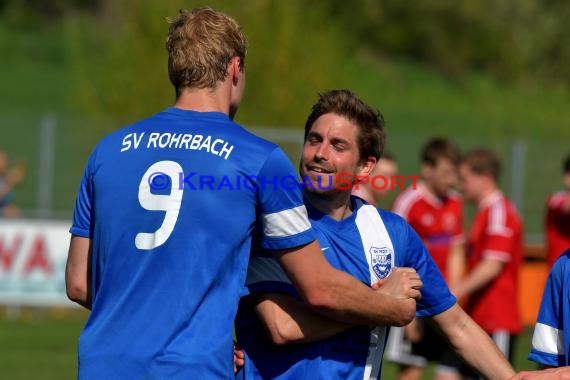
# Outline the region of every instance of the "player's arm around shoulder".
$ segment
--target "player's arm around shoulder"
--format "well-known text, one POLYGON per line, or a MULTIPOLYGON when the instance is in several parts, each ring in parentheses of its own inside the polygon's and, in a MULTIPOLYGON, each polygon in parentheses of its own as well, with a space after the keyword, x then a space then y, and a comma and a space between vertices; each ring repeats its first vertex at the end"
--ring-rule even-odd
POLYGON ((289 277, 299 291, 303 299, 316 311, 330 318, 350 324, 371 325, 393 325, 402 326, 410 322, 415 314, 415 299, 420 297, 420 293, 417 289, 419 277, 410 281, 401 293, 396 296, 384 293, 382 289, 375 291, 346 273, 335 269, 328 263, 323 255, 317 242, 313 242, 298 249, 282 251, 275 255, 289 277))
POLYGON ((484 378, 492 380, 503 380, 511 378, 515 373, 513 369, 507 360, 485 331, 484 331, 465 313, 461 307, 456 304, 450 308, 441 313, 428 318, 428 322, 438 330, 442 332, 444 336, 449 342, 451 347, 471 366, 481 374, 484 378))
POLYGON ((69 299, 88 309, 91 309, 90 262, 91 254, 91 239, 83 237, 72 235, 70 243, 65 272, 66 291, 69 299))

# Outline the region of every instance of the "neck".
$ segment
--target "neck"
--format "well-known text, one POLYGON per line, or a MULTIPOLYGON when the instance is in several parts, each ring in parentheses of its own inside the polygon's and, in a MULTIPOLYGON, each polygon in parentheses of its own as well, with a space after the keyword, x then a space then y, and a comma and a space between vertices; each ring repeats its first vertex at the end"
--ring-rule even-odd
POLYGON ((337 193, 324 195, 326 196, 306 191, 304 193, 305 198, 309 201, 311 205, 321 212, 329 216, 338 221, 342 220, 352 214, 350 195, 350 191, 342 191, 337 193))
POLYGON ((487 187, 482 191, 480 196, 477 200, 477 204, 481 204, 483 201, 485 199, 492 194, 498 190, 499 189, 495 186, 490 186, 488 187, 487 187))
POLYGON ((220 112, 229 115, 230 109, 230 96, 226 92, 226 85, 223 83, 214 89, 208 88, 200 89, 188 88, 184 88, 176 101, 175 106, 177 108, 201 112, 220 112))
POLYGON ((433 185, 426 181, 423 181, 424 189, 426 192, 434 197, 439 198, 439 197, 435 192, 433 185))
POLYGON ((360 186, 358 190, 354 190, 353 189, 352 194, 357 196, 363 199, 369 203, 369 204, 374 205, 376 204, 376 201, 373 196, 371 192, 368 188, 364 186, 360 186))

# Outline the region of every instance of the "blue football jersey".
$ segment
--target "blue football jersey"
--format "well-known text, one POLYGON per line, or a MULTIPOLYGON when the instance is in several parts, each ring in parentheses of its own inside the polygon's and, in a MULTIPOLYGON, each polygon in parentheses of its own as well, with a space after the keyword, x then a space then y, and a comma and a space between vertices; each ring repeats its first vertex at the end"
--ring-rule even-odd
POLYGON ((570 365, 569 353, 570 351, 570 249, 562 254, 553 265, 546 283, 538 316, 533 335, 531 352, 528 358, 533 361, 549 366, 557 367, 570 365))
POLYGON ((84 173, 77 198, 71 234, 92 239, 91 275, 92 289, 92 310, 79 341, 79 377, 93 379, 192 379, 233 378, 233 353, 232 330, 238 301, 243 289, 254 230, 261 230, 260 244, 266 249, 275 250, 293 248, 315 240, 298 186, 281 186, 279 182, 282 177, 296 178, 295 170, 283 152, 274 144, 253 135, 232 121, 224 113, 210 112, 205 113, 169 108, 163 112, 110 134, 100 142, 91 155, 84 173))
MULTIPOLYGON (((441 313, 455 304, 456 300, 449 290, 441 274, 416 233, 401 217, 388 211, 380 210, 353 196, 354 213, 344 220, 338 221, 320 212, 307 203, 309 218, 325 256, 334 267, 349 273, 364 283, 370 285, 388 276, 394 267, 414 267, 423 280, 422 297, 417 304, 417 316, 429 316, 441 313)), ((382 358, 388 333, 388 327, 378 327, 371 329, 366 326, 358 326, 318 342, 275 346, 268 338, 252 308, 240 307, 236 321, 238 341, 246 353, 246 364, 241 372, 245 379, 255 378, 272 379, 380 379, 382 358)), ((257 252, 251 257, 246 284, 250 293, 274 292, 290 294, 298 299, 298 294, 273 257, 266 252, 257 252)))

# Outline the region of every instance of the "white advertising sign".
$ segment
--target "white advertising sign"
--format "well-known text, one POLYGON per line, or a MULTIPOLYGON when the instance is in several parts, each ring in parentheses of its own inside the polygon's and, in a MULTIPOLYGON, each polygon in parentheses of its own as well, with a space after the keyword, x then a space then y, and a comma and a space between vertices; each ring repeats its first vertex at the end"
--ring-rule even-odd
POLYGON ((54 306, 73 306, 76 305, 67 299, 65 287, 65 267, 70 236, 69 230, 70 222, 38 220, 14 220, 2 219, 0 223, 0 304, 7 305, 54 306))

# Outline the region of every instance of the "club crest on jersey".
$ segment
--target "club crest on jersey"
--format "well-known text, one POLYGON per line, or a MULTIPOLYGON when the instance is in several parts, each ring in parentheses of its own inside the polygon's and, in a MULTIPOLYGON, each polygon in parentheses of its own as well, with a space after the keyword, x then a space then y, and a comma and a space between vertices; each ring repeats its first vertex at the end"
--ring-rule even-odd
POLYGON ((379 279, 383 279, 387 277, 390 272, 392 268, 392 250, 387 247, 376 248, 378 247, 370 247, 371 260, 372 268, 375 274, 379 279))

